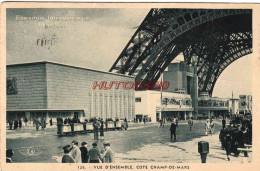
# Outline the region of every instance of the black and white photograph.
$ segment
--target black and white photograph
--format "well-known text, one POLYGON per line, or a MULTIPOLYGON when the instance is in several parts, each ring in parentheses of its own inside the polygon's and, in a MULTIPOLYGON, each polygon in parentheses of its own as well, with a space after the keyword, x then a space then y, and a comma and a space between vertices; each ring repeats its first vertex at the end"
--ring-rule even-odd
POLYGON ((253 162, 253 147, 252 124, 254 120, 253 103, 255 96, 253 89, 254 52, 257 45, 253 45, 253 16, 255 11, 251 7, 231 6, 227 8, 211 5, 207 7, 171 7, 156 5, 150 8, 144 6, 140 7, 104 7, 102 3, 86 7, 69 8, 61 6, 49 8, 45 6, 5 8, 6 62, 4 66, 6 71, 5 77, 6 85, 5 113, 1 114, 1 124, 5 124, 5 145, 7 166, 16 163, 78 163, 83 169, 98 163, 153 164, 148 166, 108 165, 100 169, 145 169, 152 170, 161 169, 189 169, 189 165, 180 167, 176 165, 155 165, 164 163, 177 164, 185 163, 192 164, 224 163, 249 164, 253 162))

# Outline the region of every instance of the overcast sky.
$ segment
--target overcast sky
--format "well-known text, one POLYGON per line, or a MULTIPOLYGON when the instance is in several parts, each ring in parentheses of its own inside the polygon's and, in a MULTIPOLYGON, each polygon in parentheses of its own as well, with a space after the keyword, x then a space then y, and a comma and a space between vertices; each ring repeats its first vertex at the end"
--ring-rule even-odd
MULTIPOLYGON (((7 9, 7 64, 11 64, 41 61, 50 61, 104 71, 108 71, 134 33, 136 29, 140 24, 149 11, 149 9, 7 9), (48 16, 53 17, 84 17, 86 20, 74 21, 59 21, 47 20, 48 16), (27 17, 44 17, 44 20, 36 20, 18 21, 17 15, 27 17), (53 44, 51 45, 41 46, 37 39, 42 39, 53 40, 53 44), (50 27, 44 27, 45 24, 50 27)), ((231 97, 232 89, 236 98, 240 94, 252 94, 252 57, 248 55, 231 64, 222 74, 215 85, 213 96, 226 97, 231 97)))

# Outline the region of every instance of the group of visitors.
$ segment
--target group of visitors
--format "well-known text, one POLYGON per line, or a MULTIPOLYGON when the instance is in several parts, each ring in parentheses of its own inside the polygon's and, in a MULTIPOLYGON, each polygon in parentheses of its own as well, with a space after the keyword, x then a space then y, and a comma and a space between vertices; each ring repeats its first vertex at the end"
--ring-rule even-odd
POLYGON ((103 143, 104 147, 104 150, 100 151, 98 147, 97 148, 97 143, 93 143, 92 145, 92 149, 88 150, 87 146, 87 142, 83 142, 81 143, 81 147, 78 146, 78 142, 76 141, 72 141, 71 145, 67 145, 63 147, 64 152, 64 156, 62 158, 62 163, 114 163, 115 161, 115 153, 110 147, 110 143, 106 142, 103 143))
POLYGON ((35 118, 33 121, 33 126, 35 126, 37 131, 38 129, 39 131, 39 127, 41 127, 43 131, 46 127, 46 119, 43 117, 40 118, 35 118))
MULTIPOLYGON (((221 142, 221 145, 222 149, 226 151, 227 159, 229 162, 230 160, 230 154, 233 153, 237 156, 239 155, 240 151, 237 150, 237 148, 245 148, 245 144, 252 144, 252 120, 247 120, 241 117, 236 117, 231 120, 229 125, 226 128, 226 121, 224 121, 225 119, 222 120, 222 130, 220 131, 219 138, 221 142)), ((243 156, 248 157, 247 151, 245 149, 244 154, 245 155, 243 156)))
POLYGON ((28 122, 27 118, 22 119, 24 118, 20 118, 18 119, 9 119, 8 122, 9 126, 9 130, 20 128, 20 130, 23 126, 23 121, 25 124, 26 127, 28 122))
POLYGON ((213 119, 207 119, 205 126, 205 135, 211 134, 211 137, 214 133, 214 131, 215 125, 213 121, 213 119))

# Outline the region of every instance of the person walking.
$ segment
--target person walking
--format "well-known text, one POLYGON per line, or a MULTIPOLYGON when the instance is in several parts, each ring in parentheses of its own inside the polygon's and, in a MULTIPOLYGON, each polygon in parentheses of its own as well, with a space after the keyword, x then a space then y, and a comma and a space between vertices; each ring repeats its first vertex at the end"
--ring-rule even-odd
POLYGON ((101 120, 100 133, 100 137, 104 138, 104 123, 102 118, 101 120))
POLYGON ((49 122, 50 122, 50 126, 54 125, 53 124, 52 119, 52 117, 49 122))
POLYGON ((99 149, 97 147, 97 143, 93 143, 92 146, 93 148, 89 150, 89 163, 100 163, 101 157, 99 149))
POLYGON ((223 116, 222 125, 222 129, 225 129, 226 125, 226 121, 224 117, 223 116))
MULTIPOLYGON (((245 148, 245 144, 246 140, 245 138, 246 136, 247 130, 244 124, 243 127, 242 125, 240 132, 239 130, 237 135, 238 143, 238 147, 241 148, 245 148)), ((244 152, 244 156, 247 157, 248 157, 248 154, 245 150, 244 152)))
POLYGON ((22 124, 21 117, 18 121, 19 126, 20 130, 22 128, 22 124))
POLYGON ((64 153, 63 157, 62 158, 62 163, 75 163, 75 161, 71 155, 70 153, 72 148, 71 147, 70 145, 67 145, 63 147, 64 153))
POLYGON ((231 144, 232 138, 230 134, 228 132, 225 136, 224 141, 225 151, 226 149, 227 160, 230 161, 230 157, 229 157, 231 153, 231 144))
POLYGON ((44 130, 46 126, 46 121, 44 117, 43 118, 42 116, 41 121, 42 130, 44 130))
POLYGON ((80 148, 81 153, 81 157, 82 163, 88 163, 89 156, 87 147, 87 143, 86 142, 82 142, 81 146, 82 145, 80 148))
POLYGON ((208 135, 208 132, 210 128, 210 123, 208 118, 207 121, 205 125, 205 135, 208 135))
POLYGON ((105 151, 103 155, 102 156, 103 162, 106 163, 114 163, 115 161, 115 153, 110 147, 110 143, 106 142, 103 143, 105 151))
POLYGON ((24 123, 25 121, 25 125, 27 128, 28 124, 28 120, 25 116, 24 123))
POLYGON ((15 119, 14 124, 14 129, 17 129, 18 127, 18 121, 19 120, 15 119))
POLYGON ((94 140, 98 140, 98 124, 99 124, 97 120, 96 119, 93 123, 94 131, 93 129, 94 136, 94 140))
POLYGON ((214 134, 214 130, 215 124, 214 125, 213 120, 211 120, 210 123, 210 132, 211 136, 214 134))
POLYGON ((38 131, 40 123, 37 117, 36 119, 35 117, 34 122, 35 126, 37 131, 38 131))
POLYGON ((78 146, 78 142, 76 141, 72 141, 72 149, 71 154, 73 158, 75 161, 75 163, 81 163, 81 152, 78 146))
POLYGON ((193 121, 192 119, 189 119, 188 124, 190 128, 190 131, 192 131, 193 121))
POLYGON ((8 123, 9 123, 9 129, 12 130, 13 122, 14 121, 10 119, 8 123))
POLYGON ((171 131, 170 135, 171 133, 171 139, 173 139, 173 134, 174 136, 174 140, 176 140, 176 124, 172 121, 170 128, 170 133, 171 131))

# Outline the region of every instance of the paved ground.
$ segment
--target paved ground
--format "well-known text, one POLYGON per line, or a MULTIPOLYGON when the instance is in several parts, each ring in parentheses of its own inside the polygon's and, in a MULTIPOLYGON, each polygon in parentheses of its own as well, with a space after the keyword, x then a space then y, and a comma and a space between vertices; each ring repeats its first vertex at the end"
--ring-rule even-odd
MULTIPOLYGON (((116 154, 116 163, 145 163, 147 162, 152 163, 156 162, 177 163, 200 163, 200 157, 198 153, 198 142, 202 140, 210 142, 210 152, 207 158, 207 163, 224 163, 228 162, 226 159, 225 151, 220 149, 220 143, 218 139, 219 130, 221 129, 220 122, 216 122, 215 132, 213 136, 204 136, 204 125, 205 121, 194 121, 193 131, 189 131, 189 128, 187 122, 183 123, 179 123, 179 127, 177 129, 177 141, 173 141, 170 139, 169 130, 170 124, 168 124, 163 128, 158 128, 158 125, 150 123, 145 124, 132 124, 127 131, 110 131, 105 133, 105 141, 109 141, 116 154)), ((37 163, 46 162, 51 163, 60 162, 63 154, 62 146, 72 143, 71 141, 75 140, 80 143, 84 141, 88 142, 90 150, 93 141, 93 134, 69 136, 60 137, 56 135, 56 127, 53 128, 48 128, 44 131, 36 131, 30 128, 18 130, 7 130, 7 148, 12 148, 15 153, 13 160, 15 162, 33 162, 37 163)), ((247 159, 241 153, 239 158, 231 156, 231 162, 239 162, 237 163, 249 162, 252 160, 251 153, 247 159)), ((102 143, 104 140, 98 140, 99 149, 102 149, 102 143)))

